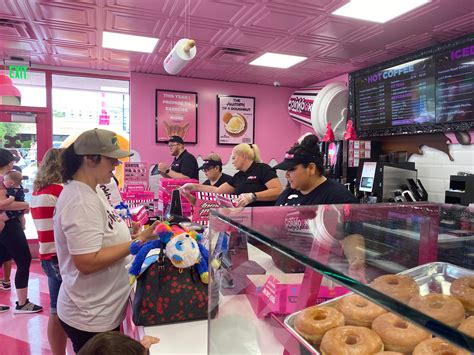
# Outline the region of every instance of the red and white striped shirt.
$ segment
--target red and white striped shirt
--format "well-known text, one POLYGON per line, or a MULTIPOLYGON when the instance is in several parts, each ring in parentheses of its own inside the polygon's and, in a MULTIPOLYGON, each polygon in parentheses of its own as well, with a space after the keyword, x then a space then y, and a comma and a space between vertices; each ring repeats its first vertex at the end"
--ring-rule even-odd
POLYGON ((39 256, 41 260, 49 260, 54 256, 56 256, 56 251, 54 237, 53 216, 57 200, 64 186, 57 184, 52 184, 33 192, 30 207, 30 211, 38 234, 39 248, 39 256))

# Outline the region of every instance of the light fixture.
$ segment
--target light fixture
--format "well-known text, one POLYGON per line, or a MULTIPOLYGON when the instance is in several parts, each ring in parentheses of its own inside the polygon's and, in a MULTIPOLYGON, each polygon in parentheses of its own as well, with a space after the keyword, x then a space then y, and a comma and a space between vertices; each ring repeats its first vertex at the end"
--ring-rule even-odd
POLYGON ((251 65, 263 66, 277 68, 283 68, 285 69, 290 67, 307 59, 307 57, 295 56, 282 54, 272 53, 266 53, 249 63, 251 65))
POLYGON ((396 0, 398 1, 390 0, 351 0, 350 2, 339 8, 331 14, 381 23, 384 23, 425 4, 431 2, 431 0, 396 0))
POLYGON ((128 51, 152 53, 155 47, 159 40, 158 38, 147 37, 117 33, 108 32, 104 31, 102 41, 102 47, 107 48, 128 51))

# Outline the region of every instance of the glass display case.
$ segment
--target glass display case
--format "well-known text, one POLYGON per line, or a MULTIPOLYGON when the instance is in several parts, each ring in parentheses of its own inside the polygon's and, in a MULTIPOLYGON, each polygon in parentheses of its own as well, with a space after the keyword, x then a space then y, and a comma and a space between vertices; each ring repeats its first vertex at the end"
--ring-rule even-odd
MULTIPOLYGON (((470 353, 474 352, 473 323, 467 332, 457 329, 462 320, 473 315, 474 291, 474 213, 466 207, 431 203, 414 203, 409 204, 329 205, 298 207, 268 207, 237 209, 216 209, 211 212, 209 235, 211 263, 210 283, 216 287, 210 287, 213 315, 209 320, 209 354, 320 354, 319 341, 308 340, 308 336, 295 328, 294 322, 300 311, 318 304, 341 310, 343 300, 353 292, 384 308, 382 312, 390 312, 436 336, 470 353), (433 293, 450 295, 452 283, 458 279, 465 282, 463 295, 454 294, 448 298, 462 305, 460 317, 454 323, 420 306, 413 298, 423 299, 436 309, 446 307, 441 301, 428 301, 425 296, 433 293), (375 279, 388 274, 407 275, 416 282, 416 293, 405 299, 392 291, 407 288, 399 281, 386 281, 391 288, 381 288, 375 279)), ((352 324, 345 313, 346 325, 352 324)))

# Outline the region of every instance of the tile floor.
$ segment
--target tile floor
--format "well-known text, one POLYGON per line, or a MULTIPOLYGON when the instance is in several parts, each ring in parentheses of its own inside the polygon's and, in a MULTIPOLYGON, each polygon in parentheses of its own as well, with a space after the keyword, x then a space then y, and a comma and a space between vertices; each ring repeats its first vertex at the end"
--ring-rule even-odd
MULTIPOLYGON (((0 304, 8 305, 12 308, 8 311, 0 314, 0 355, 42 355, 51 354, 50 348, 47 337, 47 326, 50 307, 47 279, 42 270, 39 261, 35 260, 31 263, 29 283, 29 299, 33 302, 43 306, 43 311, 35 314, 13 314, 12 310, 15 305, 16 297, 16 293, 14 289, 14 284, 15 266, 13 266, 12 275, 12 291, 4 291, 0 290, 0 304)), ((4 275, 0 273, 0 279, 4 275)))

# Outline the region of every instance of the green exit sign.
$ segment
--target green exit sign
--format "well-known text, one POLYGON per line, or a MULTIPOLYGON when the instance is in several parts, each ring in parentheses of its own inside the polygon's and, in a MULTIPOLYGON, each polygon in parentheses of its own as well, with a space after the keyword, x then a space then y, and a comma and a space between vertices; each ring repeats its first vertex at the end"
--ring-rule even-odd
POLYGON ((13 79, 27 79, 27 76, 28 66, 14 65, 10 65, 9 68, 9 77, 13 79))

